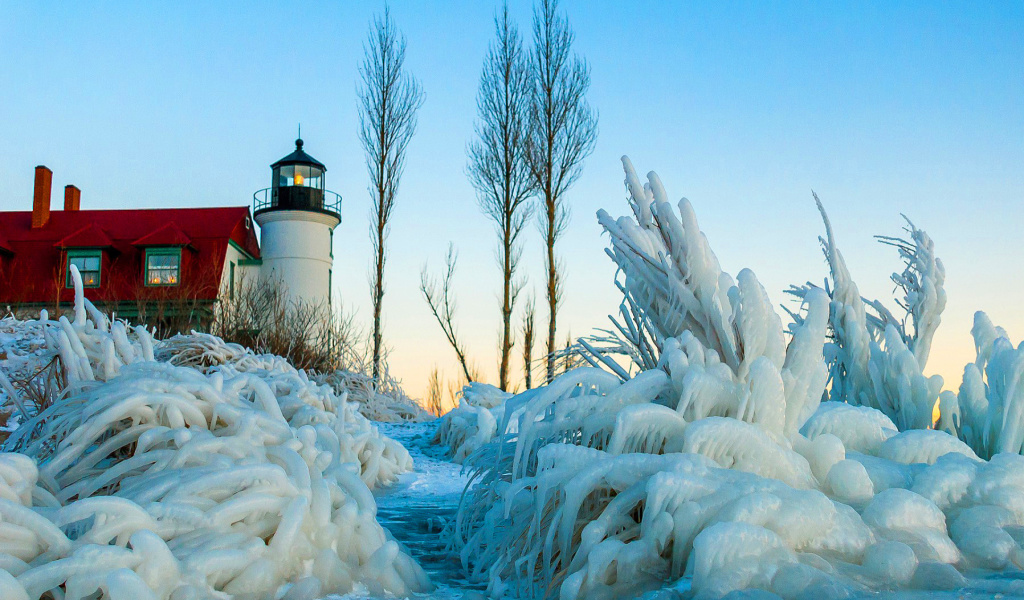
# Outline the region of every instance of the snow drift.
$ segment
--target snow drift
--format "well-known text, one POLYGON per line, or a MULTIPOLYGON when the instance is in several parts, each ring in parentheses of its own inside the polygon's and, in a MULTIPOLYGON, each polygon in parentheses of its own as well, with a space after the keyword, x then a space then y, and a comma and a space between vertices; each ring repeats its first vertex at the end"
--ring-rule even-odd
POLYGON ((912 329, 908 330, 876 303, 871 319, 836 247, 829 224, 825 245, 835 282, 823 289, 807 285, 796 292, 802 303, 787 331, 753 272, 744 269, 735 278, 722 270, 686 199, 674 211, 656 174, 642 186, 627 158, 623 160, 634 217, 614 219, 602 210, 597 217, 609 236, 624 298, 621 315, 600 340, 581 340, 581 353, 593 366, 567 372, 546 386, 507 399, 502 407, 483 410, 467 401, 438 437, 466 460, 473 477, 460 506, 451 538, 471 576, 488 584, 491 593, 563 599, 633 597, 687 577, 695 598, 719 598, 735 590, 760 589, 784 598, 835 597, 890 589, 954 589, 965 585, 991 592, 1023 592, 1021 581, 985 577, 994 571, 1024 568, 1024 456, 1020 456, 1019 395, 1013 375, 1023 362, 1003 333, 981 320, 974 328, 980 355, 959 396, 943 396, 960 414, 943 422, 963 439, 928 427, 941 383, 921 374, 944 301, 941 266, 926 235, 911 226, 912 243, 896 242, 909 266, 901 278, 912 329))
POLYGON ((412 466, 405 448, 378 433, 345 397, 311 381, 279 357, 255 355, 211 336, 181 336, 161 345, 143 328, 130 329, 98 312, 82 297, 79 274, 72 268, 76 286, 75 318, 37 322, 66 367, 70 392, 21 426, 7 441, 0 457, 0 598, 33 600, 46 594, 55 599, 194 599, 215 597, 313 599, 354 590, 402 595, 431 588, 427 576, 375 520, 376 506, 369 488, 387 483, 412 466))

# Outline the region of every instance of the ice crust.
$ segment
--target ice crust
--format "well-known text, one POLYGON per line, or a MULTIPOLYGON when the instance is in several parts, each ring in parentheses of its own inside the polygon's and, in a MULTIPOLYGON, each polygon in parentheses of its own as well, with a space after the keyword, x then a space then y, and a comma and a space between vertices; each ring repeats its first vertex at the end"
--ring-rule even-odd
POLYGON ((310 600, 357 589, 377 594, 405 595, 430 589, 428 577, 377 522, 371 487, 386 484, 413 466, 403 447, 378 432, 344 396, 313 382, 278 356, 258 356, 208 335, 177 337, 171 352, 142 328, 131 330, 99 313, 82 295, 80 277, 72 267, 76 288, 75 318, 35 322, 62 359, 70 386, 67 395, 16 430, 0 455, 0 599, 19 600, 47 597, 66 600, 179 600, 227 598, 310 600), (169 352, 178 364, 153 360, 169 352))
POLYGON ((810 286, 800 289, 801 306, 786 337, 782 322, 753 273, 745 269, 735 278, 723 272, 686 199, 673 209, 659 179, 652 173, 642 186, 627 158, 623 159, 634 218, 597 215, 610 238, 624 300, 615 348, 631 365, 616 362, 590 341, 580 344, 592 366, 567 372, 546 385, 485 408, 469 394, 438 435, 469 468, 473 478, 461 504, 452 540, 473 577, 488 583, 490 594, 567 600, 634 597, 689 581, 688 597, 844 597, 881 591, 954 589, 973 581, 990 593, 1022 593, 1024 587, 1014 579, 984 579, 995 571, 1024 569, 1024 429, 1016 412, 1022 396, 1014 378, 1024 362, 1003 333, 979 316, 974 332, 980 352, 959 395, 945 395, 947 406, 982 419, 946 418, 947 431, 928 429, 941 382, 922 373, 945 299, 942 266, 927 235, 910 225, 911 242, 890 238, 909 266, 895 277, 906 293, 910 327, 901 324, 878 304, 863 301, 838 251, 828 219, 825 247, 835 281, 825 289, 810 286))

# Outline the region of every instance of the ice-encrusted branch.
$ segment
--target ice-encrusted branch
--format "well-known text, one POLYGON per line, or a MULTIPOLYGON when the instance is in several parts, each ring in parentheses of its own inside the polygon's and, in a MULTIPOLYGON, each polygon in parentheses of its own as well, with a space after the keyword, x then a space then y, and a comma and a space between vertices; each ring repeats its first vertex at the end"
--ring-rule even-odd
POLYGON ((946 304, 946 293, 944 289, 945 271, 941 260, 935 255, 934 243, 926 232, 916 227, 904 214, 907 225, 906 230, 910 235, 910 240, 898 237, 875 236, 880 242, 897 249, 906 266, 902 273, 893 273, 891 279, 904 293, 903 299, 896 301, 904 309, 913 328, 912 333, 903 326, 901 333, 906 343, 912 350, 923 370, 929 356, 933 337, 941 321, 941 316, 946 304))
MULTIPOLYGON (((898 238, 879 236, 881 242, 897 247, 906 264, 904 272, 892 274, 892 280, 904 290, 905 296, 899 304, 907 311, 907 318, 897 319, 879 300, 869 300, 862 297, 838 248, 831 223, 820 199, 814 193, 814 199, 826 229, 826 236, 820 240, 830 270, 831 284, 826 280, 824 289, 831 299, 829 326, 829 341, 824 354, 830 363, 828 399, 877 408, 892 418, 900 429, 927 428, 932 425, 932 410, 942 388, 942 377, 925 377, 923 370, 945 301, 944 270, 929 237, 907 220, 912 242, 898 238), (906 324, 908 319, 914 324, 914 332, 908 333, 906 324)), ((793 286, 786 292, 801 299, 818 286, 807 284, 803 286, 793 286)), ((795 324, 799 326, 801 317, 792 313, 795 324)))

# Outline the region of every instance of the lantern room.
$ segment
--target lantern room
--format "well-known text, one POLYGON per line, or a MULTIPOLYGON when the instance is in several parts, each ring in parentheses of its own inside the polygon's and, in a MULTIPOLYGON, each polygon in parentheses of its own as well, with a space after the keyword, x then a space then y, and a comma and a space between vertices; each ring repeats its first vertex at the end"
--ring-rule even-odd
POLYGON ((332 213, 338 215, 340 200, 338 195, 325 189, 325 165, 308 154, 303 149, 303 139, 295 140, 295 151, 271 165, 272 171, 272 186, 254 194, 254 214, 270 210, 300 210, 332 213))

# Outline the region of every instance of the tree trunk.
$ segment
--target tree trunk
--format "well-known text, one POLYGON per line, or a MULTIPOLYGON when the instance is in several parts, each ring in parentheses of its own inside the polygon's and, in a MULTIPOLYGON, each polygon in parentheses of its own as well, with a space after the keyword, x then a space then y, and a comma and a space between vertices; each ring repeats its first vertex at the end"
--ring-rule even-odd
POLYGON ((504 259, 503 268, 503 304, 502 311, 503 325, 499 377, 499 387, 504 391, 508 391, 509 383, 509 365, 512 346, 511 337, 511 322, 513 309, 512 302, 512 266, 512 241, 509 221, 506 219, 503 241, 503 255, 504 259))
POLYGON ((376 259, 375 282, 373 300, 374 323, 373 338, 373 357, 372 374, 374 381, 380 377, 380 367, 382 348, 382 329, 381 325, 382 303, 384 293, 383 288, 383 275, 385 255, 383 240, 383 233, 384 223, 380 222, 378 226, 377 233, 379 242, 376 259))
POLYGON ((548 266, 547 291, 548 307, 549 311, 548 334, 546 346, 547 355, 546 364, 547 369, 546 382, 550 383, 554 379, 555 365, 556 323, 558 298, 557 294, 557 266, 555 262, 554 246, 557 231, 556 220, 556 206, 550 195, 550 189, 546 192, 547 200, 547 236, 546 245, 548 266))

